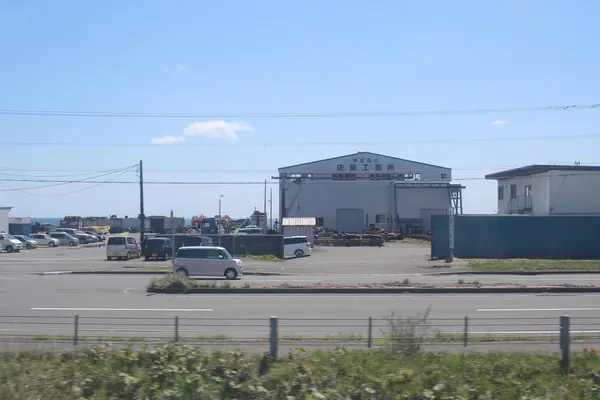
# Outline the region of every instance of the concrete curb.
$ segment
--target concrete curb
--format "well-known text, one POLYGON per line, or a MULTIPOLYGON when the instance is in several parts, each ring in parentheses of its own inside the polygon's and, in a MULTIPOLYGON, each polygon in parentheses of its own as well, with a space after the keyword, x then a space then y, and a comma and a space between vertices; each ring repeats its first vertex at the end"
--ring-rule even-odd
MULTIPOLYGON (((142 270, 138 271, 122 270, 106 270, 104 271, 54 271, 35 273, 38 275, 62 275, 66 274, 81 275, 167 275, 171 271, 158 271, 142 270)), ((272 273, 264 272, 244 272, 243 276, 288 276, 289 274, 272 273)))
POLYGON ((186 290, 154 289, 148 289, 147 292, 157 294, 503 294, 520 293, 524 294, 531 293, 600 293, 600 287, 495 287, 479 288, 475 287, 461 288, 436 288, 431 288, 197 288, 186 290))
POLYGON ((466 271, 444 272, 439 272, 427 274, 433 276, 456 275, 513 275, 524 276, 547 275, 558 275, 581 274, 600 274, 600 270, 594 270, 590 271, 584 270, 539 270, 535 271, 521 270, 516 270, 512 271, 466 271))

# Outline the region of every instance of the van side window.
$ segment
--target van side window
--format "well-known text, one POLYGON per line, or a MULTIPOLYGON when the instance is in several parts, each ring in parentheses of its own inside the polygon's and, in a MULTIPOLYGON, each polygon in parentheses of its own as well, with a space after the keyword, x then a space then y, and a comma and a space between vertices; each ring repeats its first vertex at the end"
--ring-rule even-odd
POLYGON ((219 250, 211 249, 209 249, 204 251, 205 255, 205 258, 210 259, 219 259, 223 258, 223 256, 219 250))

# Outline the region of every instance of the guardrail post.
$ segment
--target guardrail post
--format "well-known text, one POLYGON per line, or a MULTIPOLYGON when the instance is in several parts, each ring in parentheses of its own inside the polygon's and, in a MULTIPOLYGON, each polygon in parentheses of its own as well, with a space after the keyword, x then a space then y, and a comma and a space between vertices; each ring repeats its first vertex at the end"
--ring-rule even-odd
POLYGON ((73 343, 75 346, 78 345, 79 339, 79 316, 76 314, 74 317, 74 330, 73 343))
POLYGON ((177 316, 174 317, 175 321, 175 342, 179 342, 179 317, 177 316))
POLYGON ((468 340, 469 322, 469 318, 470 317, 466 316, 464 318, 464 325, 463 342, 463 346, 466 348, 468 345, 468 340))
POLYGON ((570 316, 561 316, 560 319, 560 338, 559 336, 561 355, 561 368, 564 373, 568 373, 569 366, 570 360, 570 316))
POLYGON ((368 322, 368 340, 367 345, 368 343, 368 348, 371 348, 372 346, 372 336, 373 318, 371 317, 369 317, 368 322))
POLYGON ((278 350, 278 317, 274 316, 270 318, 270 333, 269 338, 270 354, 274 360, 277 358, 278 350))

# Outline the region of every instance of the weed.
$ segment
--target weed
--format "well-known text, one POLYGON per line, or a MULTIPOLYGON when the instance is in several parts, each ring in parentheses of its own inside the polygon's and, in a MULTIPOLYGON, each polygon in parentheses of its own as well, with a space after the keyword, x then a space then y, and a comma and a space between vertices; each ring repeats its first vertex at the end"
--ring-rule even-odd
POLYGON ((410 284, 410 280, 407 278, 405 278, 402 283, 405 285, 406 285, 410 284))
POLYGON ((395 352, 412 352, 420 350, 422 345, 426 340, 428 325, 427 321, 431 311, 431 305, 423 313, 419 313, 415 316, 406 318, 398 317, 393 313, 387 319, 387 330, 383 330, 382 333, 385 338, 386 347, 395 352))
POLYGON ((465 283, 464 279, 460 278, 462 279, 458 279, 457 284, 461 285, 465 284, 465 283))

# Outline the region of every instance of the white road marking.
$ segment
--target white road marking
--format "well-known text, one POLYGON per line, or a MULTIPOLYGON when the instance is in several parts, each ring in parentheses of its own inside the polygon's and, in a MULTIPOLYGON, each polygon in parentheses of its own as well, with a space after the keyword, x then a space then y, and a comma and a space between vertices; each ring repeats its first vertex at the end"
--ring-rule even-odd
POLYGON ((133 287, 130 287, 132 288, 125 288, 123 292, 126 294, 129 294, 129 290, 133 290, 137 288, 133 287))
POLYGON ((123 311, 134 312, 144 312, 148 311, 157 312, 211 312, 215 309, 203 309, 199 308, 195 309, 180 309, 158 308, 137 309, 133 308, 70 308, 48 307, 39 307, 37 308, 30 308, 30 310, 37 311, 112 311, 119 312, 123 311))
POLYGON ((545 311, 600 311, 600 308, 530 308, 528 309, 477 309, 478 312, 524 312, 545 311))

